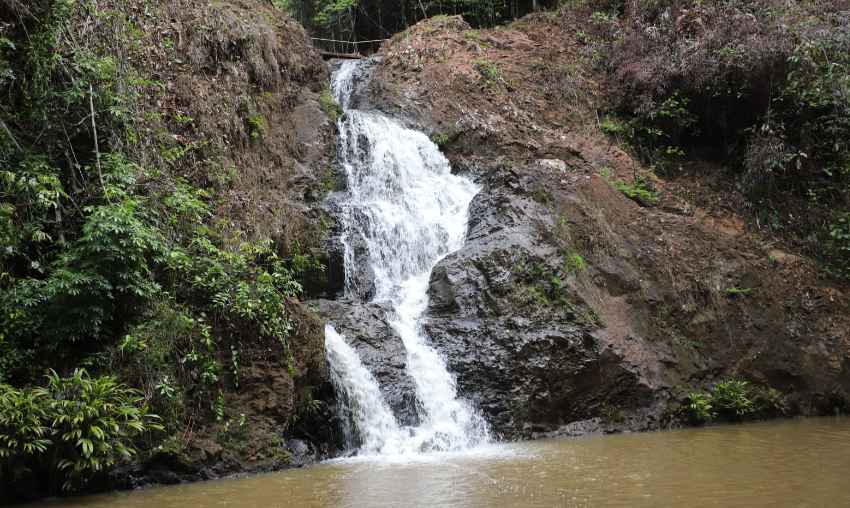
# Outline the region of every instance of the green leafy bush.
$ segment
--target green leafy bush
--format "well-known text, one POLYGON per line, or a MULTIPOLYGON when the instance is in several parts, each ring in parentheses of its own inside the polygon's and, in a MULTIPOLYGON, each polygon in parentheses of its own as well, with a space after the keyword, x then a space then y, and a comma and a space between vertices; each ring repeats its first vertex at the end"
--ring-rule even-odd
POLYGON ((117 382, 115 378, 108 376, 92 379, 83 369, 77 369, 69 378, 61 378, 53 371, 48 376, 48 385, 46 389, 50 397, 49 411, 53 440, 58 461, 50 465, 64 472, 66 478, 62 488, 66 491, 86 482, 89 478, 121 461, 129 460, 136 452, 134 439, 150 431, 163 429, 156 421, 160 418, 149 413, 141 393, 117 382))
POLYGON ((713 388, 711 394, 713 407, 714 406, 719 414, 731 419, 740 419, 754 412, 754 407, 751 398, 751 389, 749 383, 746 381, 735 379, 731 379, 718 383, 713 388))
POLYGON ((565 260, 563 270, 566 274, 573 273, 578 273, 582 272, 587 269, 587 262, 581 255, 576 252, 570 252, 565 256, 565 260))
POLYGON ((32 472, 31 465, 41 457, 52 443, 49 438, 51 432, 48 405, 49 401, 47 391, 42 389, 28 390, 18 390, 8 385, 0 384, 0 473, 0 478, 18 480, 23 476, 32 472))
POLYGON ((448 144, 450 140, 449 136, 445 133, 434 133, 431 137, 431 141, 438 146, 441 150, 445 148, 448 144))
POLYGON ((693 392, 688 395, 687 402, 687 406, 689 414, 693 422, 699 424, 709 422, 714 419, 716 415, 712 402, 712 398, 709 394, 698 392, 693 392))
POLYGON ((496 86, 505 83, 500 70, 497 64, 487 59, 478 59, 473 62, 473 66, 484 79, 488 86, 496 86))
MULTIPOLYGON (((150 414, 140 393, 121 384, 111 376, 91 378, 85 370, 78 369, 70 377, 62 378, 52 371, 47 375, 47 387, 17 390, 6 385, 0 385, 0 471, 4 471, 4 477, 18 478, 47 472, 47 479, 58 478, 62 481, 61 489, 68 491, 83 485, 93 477, 120 462, 130 459, 136 452, 135 440, 146 433, 161 429, 156 415, 150 414)), ((57 485, 44 485, 50 492, 55 492, 57 485)))
MULTIPOLYGON (((54 361, 68 355, 73 349, 69 344, 99 342, 111 334, 118 312, 131 308, 154 295, 160 288, 153 278, 152 261, 163 249, 163 237, 147 218, 143 199, 130 193, 132 182, 131 174, 136 168, 119 156, 107 156, 102 165, 105 199, 80 208, 79 230, 50 231, 49 238, 61 236, 54 241, 20 238, 14 242, 15 247, 0 254, 4 266, 21 267, 6 274, 0 285, 0 322, 5 341, 23 357, 52 356, 54 361)), ((19 231, 43 231, 39 225, 50 222, 64 192, 57 190, 41 191, 43 207, 35 210, 18 211, 13 218, 13 227, 19 231)), ((0 192, 3 201, 26 199, 32 188, 8 184, 0 192)), ((35 176, 36 180, 51 181, 53 177, 35 176)), ((47 166, 38 164, 42 171, 48 171, 47 166)), ((27 364, 7 367, 22 369, 27 364)), ((15 373, 6 371, 7 377, 15 373)))
POLYGON ((754 411, 754 415, 758 417, 773 417, 786 415, 788 412, 788 405, 784 395, 776 389, 769 387, 757 387, 752 389, 750 397, 753 403, 754 411))
POLYGON ((691 392, 687 398, 687 412, 691 420, 695 423, 706 423, 718 418, 735 421, 751 418, 775 416, 785 414, 787 409, 784 397, 781 393, 772 388, 755 386, 744 380, 732 378, 724 380, 715 384, 709 392, 691 392))

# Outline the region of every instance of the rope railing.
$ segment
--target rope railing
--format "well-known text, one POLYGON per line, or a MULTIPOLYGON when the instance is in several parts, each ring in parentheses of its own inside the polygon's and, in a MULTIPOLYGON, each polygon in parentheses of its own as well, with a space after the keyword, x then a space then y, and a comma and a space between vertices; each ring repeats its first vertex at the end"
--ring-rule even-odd
POLYGON ((376 47, 388 39, 361 40, 359 41, 347 41, 315 37, 311 39, 313 43, 324 55, 329 56, 356 58, 362 57, 361 48, 365 46, 367 49, 376 47))

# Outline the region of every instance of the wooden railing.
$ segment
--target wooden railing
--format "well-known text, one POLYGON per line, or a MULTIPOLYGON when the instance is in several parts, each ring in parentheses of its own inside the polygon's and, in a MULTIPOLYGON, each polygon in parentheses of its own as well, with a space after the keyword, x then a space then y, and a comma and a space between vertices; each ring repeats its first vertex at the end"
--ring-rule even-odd
POLYGON ((321 38, 311 38, 314 45, 324 57, 331 58, 363 58, 365 53, 376 51, 386 39, 369 40, 361 41, 345 41, 321 38))

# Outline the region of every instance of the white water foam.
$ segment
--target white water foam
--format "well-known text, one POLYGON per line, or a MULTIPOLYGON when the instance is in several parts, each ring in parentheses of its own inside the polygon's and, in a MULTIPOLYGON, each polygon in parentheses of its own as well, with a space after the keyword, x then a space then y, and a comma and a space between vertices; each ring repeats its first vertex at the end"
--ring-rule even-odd
POLYGON ((354 271, 368 266, 374 275, 374 302, 387 303, 392 310, 387 320, 402 339, 406 350, 406 368, 415 385, 420 421, 417 427, 400 427, 392 416, 374 378, 361 363, 355 352, 330 325, 326 330, 326 345, 337 388, 345 395, 347 416, 353 423, 359 439, 360 455, 409 456, 424 452, 465 450, 489 441, 489 431, 485 421, 470 405, 458 397, 456 383, 439 353, 429 345, 419 322, 428 304, 427 290, 431 271, 441 259, 462 246, 466 235, 469 204, 479 189, 471 180, 452 174, 447 160, 425 134, 405 127, 382 113, 349 109, 350 97, 360 61, 348 61, 335 72, 332 89, 346 112, 339 122, 339 154, 348 182, 348 196, 341 215, 345 251, 346 291, 348 296, 356 295, 354 271), (350 244, 355 237, 366 245, 366 256, 359 260, 350 244))

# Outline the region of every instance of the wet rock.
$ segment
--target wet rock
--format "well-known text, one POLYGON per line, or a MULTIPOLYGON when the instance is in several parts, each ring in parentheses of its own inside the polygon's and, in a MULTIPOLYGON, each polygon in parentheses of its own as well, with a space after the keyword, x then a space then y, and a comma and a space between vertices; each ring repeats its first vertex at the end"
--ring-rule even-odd
POLYGON ((317 459, 317 455, 314 449, 307 443, 299 439, 291 439, 286 442, 286 447, 290 455, 290 460, 289 465, 299 467, 315 463, 317 459))
POLYGON ((439 266, 432 272, 430 282, 430 309, 434 312, 450 312, 458 310, 458 306, 455 297, 451 283, 448 279, 448 274, 444 266, 439 266))
POLYGON ((375 378, 386 401, 401 425, 415 425, 418 421, 414 382, 406 371, 406 351, 401 339, 388 322, 387 316, 391 309, 375 304, 344 301, 317 300, 314 305, 357 352, 362 362, 375 378))
POLYGON ((479 175, 484 187, 470 208, 470 227, 466 244, 457 252, 445 258, 432 273, 429 292, 430 301, 424 325, 435 346, 446 357, 450 370, 456 373, 460 392, 478 407, 500 435, 507 438, 527 437, 554 430, 572 421, 597 415, 603 400, 622 400, 632 407, 645 403, 652 396, 647 380, 607 343, 590 317, 593 311, 576 289, 574 280, 558 281, 563 286, 553 287, 549 280, 559 274, 564 261, 560 247, 548 232, 555 229, 555 219, 546 207, 533 199, 533 189, 527 180, 509 166, 465 167, 479 175))

